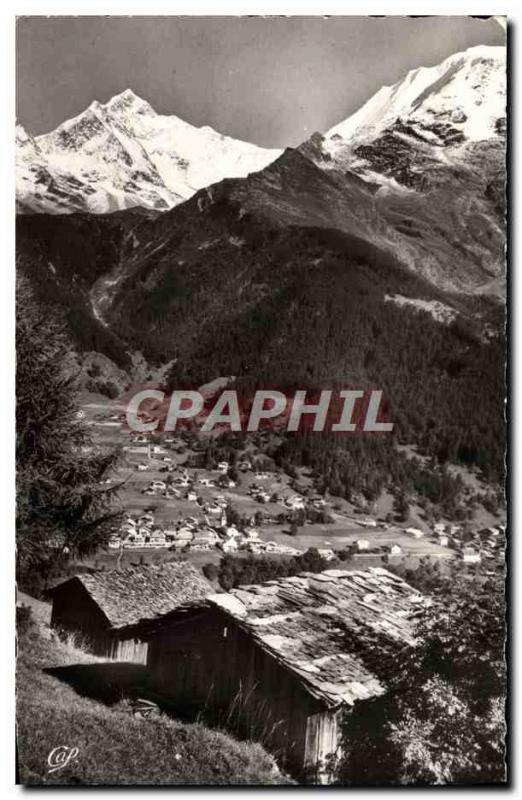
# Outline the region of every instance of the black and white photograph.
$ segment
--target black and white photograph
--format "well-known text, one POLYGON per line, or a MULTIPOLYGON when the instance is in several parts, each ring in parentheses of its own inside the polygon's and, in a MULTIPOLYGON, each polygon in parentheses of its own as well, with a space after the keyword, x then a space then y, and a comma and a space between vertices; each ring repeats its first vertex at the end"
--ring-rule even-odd
POLYGON ((7 206, 16 227, 13 302, 16 307, 16 545, 16 679, 16 785, 26 787, 506 787, 510 784, 508 658, 510 505, 508 487, 509 345, 508 193, 510 20, 505 16, 254 16, 240 16, 19 15, 16 20, 15 195, 7 206))

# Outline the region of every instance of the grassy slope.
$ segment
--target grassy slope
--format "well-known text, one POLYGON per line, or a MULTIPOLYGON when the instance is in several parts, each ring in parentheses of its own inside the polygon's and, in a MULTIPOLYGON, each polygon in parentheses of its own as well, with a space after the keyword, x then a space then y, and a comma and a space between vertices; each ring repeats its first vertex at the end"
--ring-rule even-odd
POLYGON ((258 744, 238 742, 222 732, 209 729, 200 724, 185 724, 166 718, 139 719, 126 712, 124 703, 110 707, 78 695, 70 686, 43 672, 49 668, 74 664, 94 664, 100 661, 71 646, 46 637, 40 623, 19 636, 17 712, 17 736, 20 783, 34 785, 63 784, 139 784, 143 785, 160 784, 240 784, 261 785, 287 782, 276 769, 273 759, 258 744), (47 758, 52 748, 65 744, 79 748, 78 759, 64 768, 48 775, 47 758))

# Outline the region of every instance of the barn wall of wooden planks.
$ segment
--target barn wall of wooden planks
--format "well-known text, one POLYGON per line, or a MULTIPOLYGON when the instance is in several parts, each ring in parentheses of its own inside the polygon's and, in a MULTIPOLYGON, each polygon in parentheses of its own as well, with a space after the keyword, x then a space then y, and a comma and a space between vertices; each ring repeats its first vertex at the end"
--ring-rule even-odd
POLYGON ((328 758, 337 749, 337 713, 328 709, 324 702, 310 694, 296 675, 265 650, 231 618, 218 609, 206 609, 186 619, 172 620, 150 638, 148 656, 149 677, 156 691, 168 698, 178 712, 204 715, 217 711, 221 722, 264 744, 291 773, 300 777, 305 775, 320 782, 328 778, 324 768, 328 758))

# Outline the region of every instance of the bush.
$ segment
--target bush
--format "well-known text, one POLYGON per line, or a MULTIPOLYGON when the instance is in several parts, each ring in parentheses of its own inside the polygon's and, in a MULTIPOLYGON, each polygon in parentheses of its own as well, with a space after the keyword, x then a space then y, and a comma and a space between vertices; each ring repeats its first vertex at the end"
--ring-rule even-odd
POLYGON ((114 382, 110 381, 106 381, 98 383, 98 389, 99 393, 104 395, 111 399, 116 399, 119 395, 119 391, 118 387, 114 382))
POLYGON ((202 570, 203 574, 208 580, 212 582, 216 580, 218 576, 218 569, 214 563, 210 562, 203 565, 202 570))

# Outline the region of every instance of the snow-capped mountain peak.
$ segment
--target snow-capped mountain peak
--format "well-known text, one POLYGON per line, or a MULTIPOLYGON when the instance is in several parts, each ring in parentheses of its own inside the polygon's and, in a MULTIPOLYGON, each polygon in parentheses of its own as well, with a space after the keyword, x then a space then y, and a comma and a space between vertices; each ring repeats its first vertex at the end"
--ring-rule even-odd
MULTIPOLYGON (((176 116, 157 113, 148 102, 127 88, 104 103, 94 100, 83 112, 59 125, 54 131, 34 138, 22 129, 17 133, 18 196, 22 209, 60 213, 82 210, 100 213, 137 206, 165 210, 191 197, 196 191, 228 177, 240 178, 263 169, 282 155, 280 150, 263 148, 224 135, 207 126, 197 127, 176 116)), ((409 190, 428 185, 441 165, 464 163, 467 150, 482 146, 484 142, 502 143, 506 122, 506 52, 505 47, 477 46, 450 56, 436 66, 415 68, 394 85, 383 87, 354 114, 328 131, 324 137, 317 133, 299 149, 324 169, 350 170, 371 184, 409 190)))
POLYGON ((188 198, 198 190, 227 177, 243 177, 264 167, 279 156, 281 151, 266 149, 222 135, 208 127, 197 128, 177 117, 157 114, 147 101, 141 98, 129 88, 104 103, 95 100, 81 113, 59 125, 55 130, 32 139, 22 128, 17 134, 17 194, 21 208, 28 210, 61 213, 83 210, 99 213, 136 206, 159 209, 168 209, 188 198))
POLYGON ((21 144, 27 142, 29 137, 25 129, 21 124, 17 124, 15 128, 15 132, 16 142, 21 144))
POLYGON ((131 89, 127 89, 122 92, 112 97, 105 106, 108 111, 136 114, 148 114, 155 115, 156 113, 149 103, 137 95, 131 89))
POLYGON ((498 119, 505 116, 506 98, 506 48, 501 46, 484 46, 480 45, 452 55, 436 66, 414 69, 407 74, 404 79, 391 86, 384 86, 355 113, 328 131, 326 135, 327 141, 343 140, 354 144, 373 139, 397 120, 420 121, 430 121, 443 118, 459 128, 468 141, 480 141, 490 136, 498 119))

